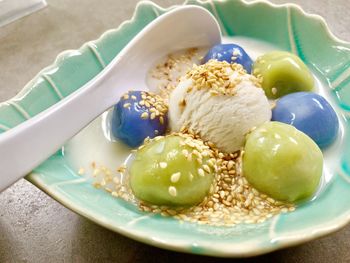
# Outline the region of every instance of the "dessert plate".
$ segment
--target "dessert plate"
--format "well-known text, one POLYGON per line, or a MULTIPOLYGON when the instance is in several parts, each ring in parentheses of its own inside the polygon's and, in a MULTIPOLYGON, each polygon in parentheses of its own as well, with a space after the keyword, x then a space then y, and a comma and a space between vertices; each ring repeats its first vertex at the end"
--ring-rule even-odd
MULTIPOLYGON (((173 250, 198 254, 225 257, 237 257, 258 255, 285 247, 302 243, 331 233, 346 225, 350 220, 350 161, 350 44, 342 41, 332 35, 321 17, 307 14, 295 5, 274 5, 267 2, 228 1, 189 1, 184 4, 200 5, 210 11, 217 19, 225 36, 241 36, 263 41, 296 54, 308 65, 325 87, 322 91, 335 108, 341 123, 341 147, 326 149, 328 167, 332 167, 327 187, 315 200, 301 205, 293 212, 276 216, 260 224, 243 224, 231 227, 216 227, 178 221, 172 218, 141 212, 134 205, 113 197, 108 193, 93 187, 90 181, 78 175, 65 157, 63 148, 25 178, 68 208, 105 227, 136 240, 156 246, 173 250)), ((79 50, 67 51, 60 54, 52 65, 44 69, 14 98, 0 105, 0 132, 4 132, 49 107, 78 89, 100 72, 141 29, 158 16, 173 8, 164 9, 150 2, 140 2, 132 19, 123 23, 118 29, 109 30, 97 40, 86 43, 79 50)))

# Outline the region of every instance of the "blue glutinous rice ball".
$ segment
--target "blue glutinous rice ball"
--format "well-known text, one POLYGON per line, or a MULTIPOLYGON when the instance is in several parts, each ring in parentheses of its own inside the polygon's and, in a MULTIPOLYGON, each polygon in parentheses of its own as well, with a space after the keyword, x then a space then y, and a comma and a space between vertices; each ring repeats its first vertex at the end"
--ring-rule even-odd
POLYGON ((114 107, 111 122, 112 133, 115 138, 123 142, 130 147, 137 147, 141 145, 147 137, 153 138, 159 135, 164 135, 166 131, 168 122, 167 114, 168 108, 163 99, 158 95, 144 91, 130 91, 123 95, 119 101, 114 107))
POLYGON ((334 110, 325 98, 315 93, 309 92, 295 92, 282 97, 276 101, 276 105, 272 111, 272 121, 278 121, 292 125, 312 138, 320 148, 324 148, 332 144, 338 135, 339 125, 339 121, 334 110))
POLYGON ((229 63, 234 63, 241 64, 246 71, 250 74, 251 72, 253 61, 244 49, 238 45, 234 44, 219 44, 214 46, 210 49, 206 55, 203 60, 203 64, 207 62, 211 59, 215 59, 219 61, 225 61, 229 63))

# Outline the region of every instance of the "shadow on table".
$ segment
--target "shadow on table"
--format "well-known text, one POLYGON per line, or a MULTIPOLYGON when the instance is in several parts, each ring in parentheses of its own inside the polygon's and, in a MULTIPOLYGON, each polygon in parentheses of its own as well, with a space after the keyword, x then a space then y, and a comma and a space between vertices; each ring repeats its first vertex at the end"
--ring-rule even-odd
POLYGON ((349 240, 350 226, 346 230, 329 237, 307 243, 303 245, 278 251, 261 256, 244 259, 222 259, 174 252, 161 249, 146 245, 127 238, 108 230, 80 217, 77 223, 75 236, 72 241, 72 262, 128 262, 132 263, 137 262, 188 262, 195 263, 224 262, 293 262, 344 262, 344 252, 349 250, 350 241, 344 243, 338 240, 349 240))

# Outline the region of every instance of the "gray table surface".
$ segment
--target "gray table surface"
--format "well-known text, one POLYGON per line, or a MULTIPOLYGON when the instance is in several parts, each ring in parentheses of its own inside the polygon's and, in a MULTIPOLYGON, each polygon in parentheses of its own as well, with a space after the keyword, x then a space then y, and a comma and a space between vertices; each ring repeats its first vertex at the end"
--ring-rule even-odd
MULTIPOLYGON (((67 209, 23 179, 0 194, 0 262, 162 262, 166 261, 173 262, 216 262, 222 259, 183 254, 160 249, 137 242, 105 229, 67 209)), ((108 29, 117 27, 122 21, 131 17, 137 0, 128 1, 118 0, 47 0, 49 6, 41 11, 19 20, 0 29, 0 102, 13 96, 42 68, 52 63, 57 54, 64 50, 77 48, 85 42, 96 38, 108 29)), ((238 261, 251 262, 350 262, 350 225, 338 232, 326 237, 295 247, 282 250, 262 256, 238 261)), ((272 0, 276 3, 294 2, 302 6, 308 12, 323 15, 334 34, 343 40, 350 41, 350 19, 349 14, 350 0, 329 1, 325 0, 295 0, 291 1, 272 0)), ((164 6, 183 2, 176 0, 156 1, 157 3, 164 6)))

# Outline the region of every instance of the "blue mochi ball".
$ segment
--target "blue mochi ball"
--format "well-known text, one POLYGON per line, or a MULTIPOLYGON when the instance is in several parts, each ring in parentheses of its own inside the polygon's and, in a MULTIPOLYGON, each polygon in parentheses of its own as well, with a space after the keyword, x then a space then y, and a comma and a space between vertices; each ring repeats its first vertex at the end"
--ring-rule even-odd
POLYGON ((166 131, 168 122, 167 115, 167 107, 164 102, 159 96, 149 92, 141 91, 130 91, 122 96, 118 103, 114 106, 113 113, 111 120, 111 128, 113 136, 131 147, 136 147, 142 144, 147 137, 153 138, 159 135, 164 135, 166 131))
POLYGON ((234 44, 220 44, 213 46, 208 52, 202 62, 204 63, 208 62, 211 59, 215 59, 219 61, 225 61, 229 63, 234 63, 241 64, 246 71, 250 74, 251 72, 253 61, 243 48, 238 45, 234 44))
POLYGON ((275 108, 272 111, 272 121, 277 121, 292 125, 312 138, 320 148, 324 148, 332 144, 338 135, 339 125, 339 121, 334 110, 325 98, 315 93, 309 92, 299 92, 286 95, 277 100, 275 108))

